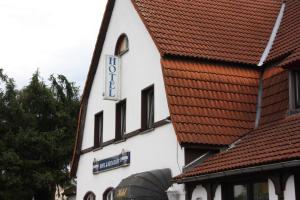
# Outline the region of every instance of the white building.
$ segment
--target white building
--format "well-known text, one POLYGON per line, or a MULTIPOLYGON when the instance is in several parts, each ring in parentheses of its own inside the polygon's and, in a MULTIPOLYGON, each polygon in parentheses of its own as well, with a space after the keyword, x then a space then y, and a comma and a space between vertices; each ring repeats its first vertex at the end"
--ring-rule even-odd
MULTIPOLYGON (((168 107, 160 62, 160 54, 146 28, 132 4, 129 0, 119 0, 114 3, 109 2, 105 18, 111 20, 103 22, 101 29, 108 25, 105 36, 101 54, 97 66, 93 79, 90 78, 90 89, 84 123, 82 129, 83 133, 80 160, 76 171, 77 183, 77 199, 82 199, 90 191, 94 193, 97 199, 102 199, 103 194, 110 188, 114 188, 119 184, 121 180, 135 173, 167 168, 171 169, 173 176, 179 175, 182 171, 184 164, 184 152, 177 142, 176 135, 173 127, 169 120, 170 115, 168 107), (126 110, 126 129, 124 134, 116 139, 116 109, 119 101, 111 100, 105 100, 103 95, 105 91, 105 77, 106 55, 114 55, 118 40, 123 40, 125 44, 127 38, 129 43, 121 47, 127 50, 120 55, 120 96, 118 99, 125 102, 126 110), (106 159, 120 154, 123 151, 130 152, 130 164, 127 166, 95 174, 93 172, 93 161, 106 159), (147 87, 149 92, 154 92, 152 103, 154 103, 154 121, 151 123, 151 115, 149 118, 150 122, 146 123, 146 127, 141 128, 142 119, 141 118, 142 96, 147 94, 147 87), (95 147, 94 140, 94 124, 99 112, 103 125, 100 147, 95 147), (113 11, 110 11, 110 6, 114 6, 113 11), (111 14, 111 18, 106 16, 111 14)), ((183 200, 184 196, 183 186, 175 186, 180 193, 183 200)))
POLYGON ((300 148, 299 126, 293 125, 300 121, 298 114, 300 102, 300 76, 297 68, 300 58, 300 32, 298 16, 300 8, 298 1, 291 1, 287 3, 271 0, 247 1, 214 1, 200 0, 190 1, 172 0, 168 1, 156 0, 109 0, 105 12, 87 79, 81 104, 75 148, 72 163, 71 175, 77 178, 77 199, 167 199, 166 189, 169 196, 173 195, 173 199, 213 200, 238 199, 287 200, 299 200, 299 170, 300 148), (292 143, 282 143, 286 139, 282 134, 294 139, 292 143), (274 135, 273 132, 281 133, 284 126, 288 129, 280 135, 274 135), (275 146, 271 143, 273 137, 275 146), (289 30, 295 28, 294 32, 289 30))

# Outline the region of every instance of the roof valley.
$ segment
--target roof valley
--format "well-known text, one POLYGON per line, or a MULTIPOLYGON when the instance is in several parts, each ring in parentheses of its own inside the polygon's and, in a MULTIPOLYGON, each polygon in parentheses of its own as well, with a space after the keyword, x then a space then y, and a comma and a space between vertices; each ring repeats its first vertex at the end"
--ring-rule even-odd
POLYGON ((266 60, 271 50, 275 40, 277 34, 281 24, 285 9, 286 4, 284 3, 282 3, 282 5, 278 15, 275 23, 271 34, 267 45, 264 51, 258 64, 258 66, 262 66, 266 60))

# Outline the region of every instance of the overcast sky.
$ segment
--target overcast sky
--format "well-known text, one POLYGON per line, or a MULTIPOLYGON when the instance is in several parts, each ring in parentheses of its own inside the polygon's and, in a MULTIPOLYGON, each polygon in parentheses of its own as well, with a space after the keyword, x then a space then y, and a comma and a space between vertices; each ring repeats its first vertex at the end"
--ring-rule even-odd
POLYGON ((0 68, 3 68, 5 73, 14 78, 19 89, 27 84, 32 74, 38 68, 43 78, 47 79, 50 74, 64 74, 68 79, 77 83, 82 89, 85 81, 101 22, 106 3, 106 0, 0 0, 0 68))

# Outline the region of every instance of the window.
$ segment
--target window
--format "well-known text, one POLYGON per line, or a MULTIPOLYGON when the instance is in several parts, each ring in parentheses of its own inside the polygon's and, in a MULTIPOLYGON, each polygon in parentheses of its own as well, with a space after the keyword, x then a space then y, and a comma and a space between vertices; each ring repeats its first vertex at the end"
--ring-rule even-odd
POLYGON ((294 77, 293 78, 294 86, 293 84, 294 89, 293 94, 294 92, 294 98, 295 104, 294 102, 295 108, 296 109, 300 108, 300 71, 294 71, 293 74, 294 77))
POLYGON ((113 200, 114 194, 112 189, 107 195, 106 199, 104 200, 113 200))
POLYGON ((253 200, 269 200, 268 185, 268 183, 266 182, 263 182, 259 183, 254 183, 253 186, 253 200))
POLYGON ((90 192, 86 193, 86 194, 83 199, 86 200, 96 200, 96 197, 94 193, 93 192, 90 192))
POLYGON ((114 198, 114 188, 110 187, 111 188, 106 189, 104 193, 103 194, 103 200, 113 200, 114 198))
POLYGON ((234 200, 246 200, 248 195, 247 192, 247 185, 234 185, 233 190, 234 196, 234 200))
POLYGON ((147 88, 142 91, 142 98, 141 119, 141 126, 142 130, 150 129, 153 128, 154 122, 154 87, 153 85, 147 88))
POLYGON ((232 194, 224 195, 229 197, 232 195, 233 195, 233 200, 269 200, 268 184, 267 180, 266 182, 259 182, 253 183, 241 184, 233 185, 231 192, 234 194, 232 194))
POLYGON ((115 136, 115 140, 117 141, 122 140, 124 135, 126 131, 126 99, 124 99, 116 104, 116 124, 115 131, 116 129, 115 136))
POLYGON ((126 35, 127 34, 122 34, 118 39, 116 44, 115 51, 115 55, 117 56, 121 56, 126 53, 129 49, 129 45, 128 38, 126 35))
POLYGON ((102 144, 103 138, 103 112, 100 112, 96 114, 94 118, 94 124, 95 122, 94 127, 94 148, 98 148, 102 144))
POLYGON ((289 96, 290 100, 290 114, 297 113, 300 111, 300 70, 290 71, 290 86, 289 84, 290 92, 289 96))

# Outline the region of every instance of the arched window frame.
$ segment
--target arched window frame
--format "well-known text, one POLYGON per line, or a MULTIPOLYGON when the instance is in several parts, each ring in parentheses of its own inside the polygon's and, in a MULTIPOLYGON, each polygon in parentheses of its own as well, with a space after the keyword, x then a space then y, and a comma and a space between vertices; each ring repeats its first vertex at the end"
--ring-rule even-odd
POLYGON ((83 199, 84 200, 96 200, 96 195, 92 192, 90 191, 86 193, 83 199))
POLYGON ((129 41, 127 35, 124 33, 120 35, 117 41, 115 48, 115 56, 121 56, 125 54, 125 53, 129 51, 129 41), (122 47, 123 44, 124 46, 123 48, 125 49, 121 49, 122 47))
POLYGON ((114 188, 112 187, 108 187, 110 188, 107 188, 103 194, 103 200, 113 200, 114 194, 114 188))

